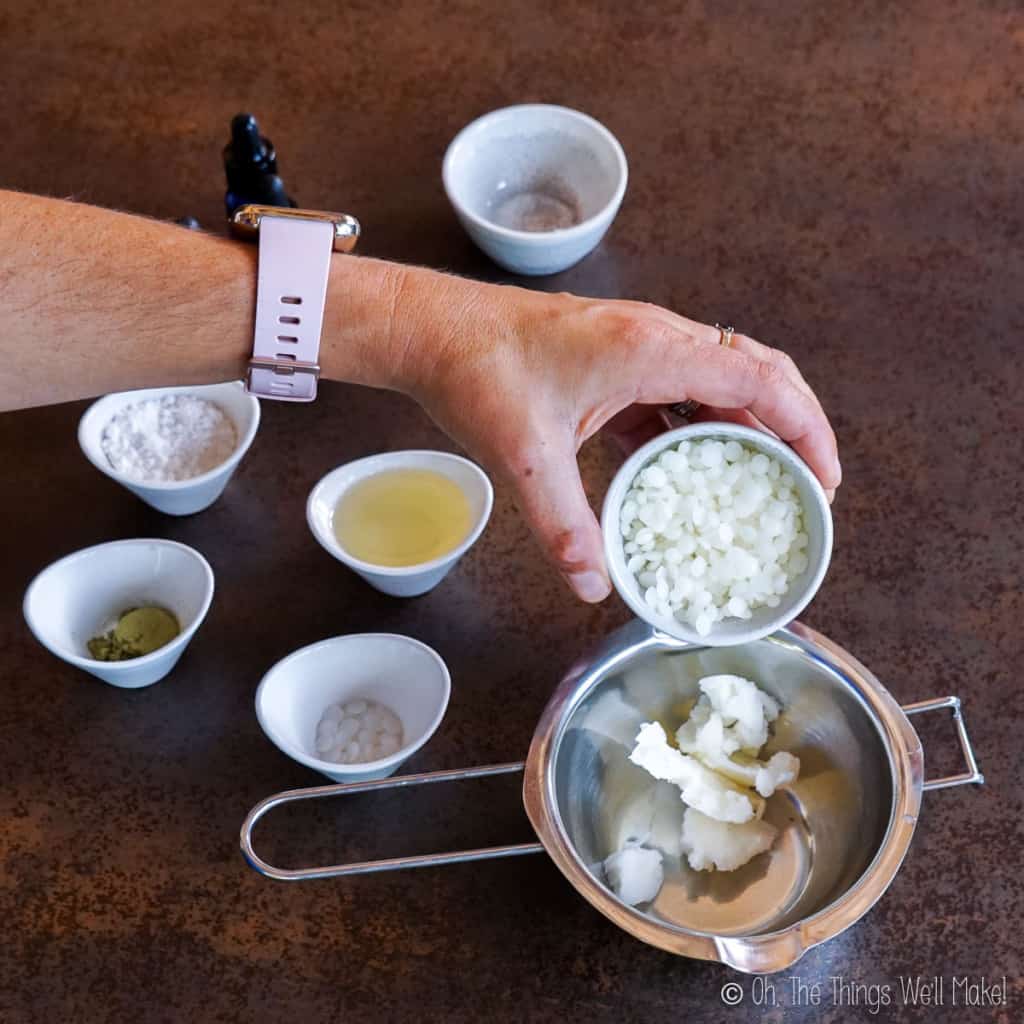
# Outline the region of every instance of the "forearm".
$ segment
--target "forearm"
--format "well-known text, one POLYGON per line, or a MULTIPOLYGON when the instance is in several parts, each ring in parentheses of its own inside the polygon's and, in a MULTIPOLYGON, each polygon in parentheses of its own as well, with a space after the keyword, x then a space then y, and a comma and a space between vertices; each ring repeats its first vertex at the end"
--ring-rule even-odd
MULTIPOLYGON (((252 347, 257 247, 155 221, 68 202, 0 191, 0 322, 3 326, 0 408, 7 409, 63 401, 138 387, 202 383, 241 378, 252 347)), ((398 388, 410 339, 394 324, 394 312, 410 286, 401 267, 379 261, 335 254, 332 263, 325 315, 321 356, 324 377, 398 388)))

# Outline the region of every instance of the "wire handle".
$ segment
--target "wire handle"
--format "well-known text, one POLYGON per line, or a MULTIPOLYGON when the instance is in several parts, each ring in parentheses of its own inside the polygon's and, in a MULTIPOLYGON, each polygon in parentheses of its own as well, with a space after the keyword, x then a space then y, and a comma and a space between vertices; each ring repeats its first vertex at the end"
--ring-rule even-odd
POLYGON ((984 784, 984 777, 979 768, 962 714, 960 697, 948 696, 918 702, 903 706, 903 710, 908 716, 924 712, 946 708, 951 708, 961 749, 967 765, 967 771, 960 774, 924 781, 923 786, 924 791, 946 788, 967 784, 984 784))
POLYGON ((327 785, 286 791, 267 797, 252 808, 242 825, 240 839, 241 850, 250 866, 267 877, 285 881, 298 881, 466 862, 536 853, 544 850, 540 842, 366 861, 318 867, 295 869, 278 868, 263 860, 253 849, 252 831, 257 821, 272 809, 287 803, 348 795, 357 793, 521 772, 525 766, 525 761, 463 769, 431 772, 365 782, 327 785))

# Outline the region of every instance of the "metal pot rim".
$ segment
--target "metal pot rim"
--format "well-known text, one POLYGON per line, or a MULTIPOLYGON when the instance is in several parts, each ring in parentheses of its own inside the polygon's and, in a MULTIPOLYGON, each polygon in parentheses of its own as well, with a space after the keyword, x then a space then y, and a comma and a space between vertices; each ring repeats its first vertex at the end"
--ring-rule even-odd
POLYGON ((553 693, 536 727, 525 767, 523 796, 525 808, 539 840, 567 879, 596 909, 639 940, 677 954, 724 962, 741 970, 760 973, 780 970, 792 964, 811 948, 839 934, 866 913, 885 892, 902 864, 918 820, 923 784, 923 752, 919 740, 904 711, 873 674, 844 649, 808 627, 795 623, 762 641, 789 645, 827 667, 857 697, 879 733, 888 757, 893 786, 893 800, 885 835, 874 858, 854 885, 826 907, 780 930, 746 936, 720 935, 658 922, 623 904, 596 880, 578 855, 566 831, 556 800, 553 765, 573 710, 601 680, 643 651, 697 649, 636 620, 610 635, 594 657, 576 665, 553 693))

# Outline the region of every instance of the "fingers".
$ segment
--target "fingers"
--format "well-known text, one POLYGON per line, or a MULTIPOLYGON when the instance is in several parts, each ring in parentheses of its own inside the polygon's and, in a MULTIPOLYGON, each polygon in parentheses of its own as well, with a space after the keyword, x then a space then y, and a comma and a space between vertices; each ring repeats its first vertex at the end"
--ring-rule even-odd
POLYGON ((507 473, 515 490, 521 511, 550 559, 562 573, 572 590, 585 602, 596 603, 605 600, 611 589, 605 563, 601 530, 584 492, 574 451, 567 442, 563 448, 545 444, 528 447, 507 473))
POLYGON ((807 462, 826 488, 836 488, 841 481, 835 436, 826 416, 810 389, 797 383, 787 368, 744 351, 696 342, 690 338, 656 341, 642 350, 644 365, 636 367, 640 393, 636 398, 642 402, 675 402, 687 397, 712 407, 746 410, 794 448, 807 462))
POLYGON ((768 429, 751 413, 745 409, 732 409, 715 407, 704 405, 699 407, 691 418, 692 422, 726 422, 764 431, 768 429))
POLYGON ((834 490, 842 480, 834 433, 818 400, 790 356, 743 335, 735 334, 728 350, 721 348, 719 329, 680 316, 660 307, 628 302, 636 318, 634 333, 644 334, 640 326, 645 320, 653 337, 651 346, 643 346, 644 352, 655 356, 644 382, 638 401, 678 402, 687 397, 723 409, 746 410, 767 428, 792 444, 819 477, 826 490, 834 490), (714 366, 706 366, 708 373, 686 377, 692 368, 700 369, 702 360, 692 361, 694 354, 703 354, 714 366), (668 396, 657 384, 672 381, 677 390, 668 396), (799 406, 786 396, 795 392, 801 396, 799 406), (672 369, 682 371, 683 382, 672 369), (745 394, 747 404, 737 404, 745 394), (673 366, 666 374, 665 363, 673 366), (690 359, 681 353, 688 349, 690 359), (722 385, 732 383, 731 389, 722 385))
POLYGON ((731 346, 735 350, 747 353, 772 364, 788 376, 790 380, 817 403, 817 397, 806 381, 796 364, 788 354, 780 350, 772 348, 749 337, 735 334, 731 346))

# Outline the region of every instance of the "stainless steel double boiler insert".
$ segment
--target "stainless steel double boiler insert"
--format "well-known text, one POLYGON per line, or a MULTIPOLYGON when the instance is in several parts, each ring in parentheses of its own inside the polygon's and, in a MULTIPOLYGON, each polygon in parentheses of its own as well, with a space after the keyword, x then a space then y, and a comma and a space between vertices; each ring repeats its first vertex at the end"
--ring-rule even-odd
POLYGON ((525 762, 401 777, 376 782, 295 790, 270 797, 253 808, 242 827, 241 846, 251 866, 273 879, 300 880, 433 865, 546 851, 577 891, 614 923, 644 942, 680 955, 722 962, 741 971, 762 973, 782 970, 859 919, 881 897, 898 871, 913 835, 925 790, 982 782, 956 697, 944 697, 901 707, 868 669, 830 640, 797 623, 766 638, 736 647, 696 647, 671 638, 636 620, 612 634, 592 656, 576 666, 558 686, 539 721, 525 762), (695 872, 680 857, 665 857, 665 882, 654 902, 642 909, 625 906, 605 883, 600 863, 619 847, 628 823, 652 778, 628 761, 637 711, 648 717, 671 718, 671 708, 696 696, 700 677, 729 672, 750 678, 778 700, 783 709, 768 748, 792 751, 801 759, 800 778, 771 797, 765 817, 780 829, 774 848, 735 872, 695 872), (290 870, 269 865, 254 852, 253 827, 268 810, 287 802, 496 774, 524 770, 523 800, 539 843, 290 870), (963 774, 925 781, 923 747, 907 716, 940 708, 950 709, 967 766, 963 774))

